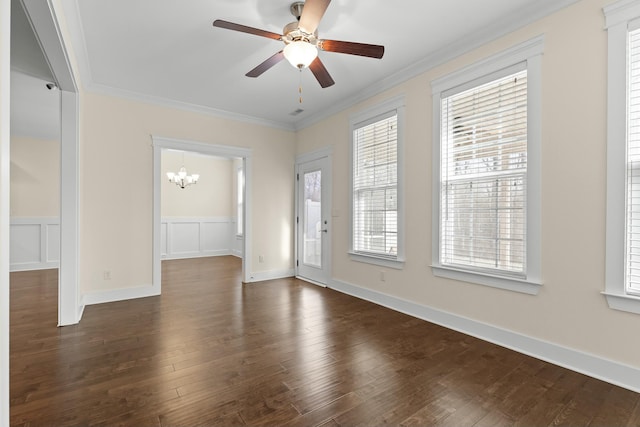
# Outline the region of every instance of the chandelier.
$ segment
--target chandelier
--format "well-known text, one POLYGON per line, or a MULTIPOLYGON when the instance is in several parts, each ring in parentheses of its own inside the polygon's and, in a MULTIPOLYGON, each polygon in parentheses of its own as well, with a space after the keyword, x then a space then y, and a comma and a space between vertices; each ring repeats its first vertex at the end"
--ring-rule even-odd
POLYGON ((171 172, 167 172, 167 176, 170 182, 174 183, 183 189, 192 184, 196 184, 199 178, 199 174, 194 174, 188 175, 185 167, 183 165, 177 173, 171 172))

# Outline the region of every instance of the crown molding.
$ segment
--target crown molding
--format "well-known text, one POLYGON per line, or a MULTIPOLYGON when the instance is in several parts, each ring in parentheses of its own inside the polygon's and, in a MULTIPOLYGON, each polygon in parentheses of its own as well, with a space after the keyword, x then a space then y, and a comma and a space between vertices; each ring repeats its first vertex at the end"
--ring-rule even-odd
POLYGON ((518 14, 496 22, 494 26, 482 32, 470 34, 439 50, 406 68, 387 77, 370 86, 356 95, 345 99, 332 107, 320 113, 300 120, 295 123, 295 131, 301 130, 396 86, 404 82, 427 72, 454 59, 472 51, 490 42, 498 39, 514 31, 578 2, 578 0, 559 0, 546 8, 540 9, 534 5, 520 10, 518 14))
POLYGON ((198 113, 220 118, 258 125, 294 132, 295 128, 293 124, 270 120, 200 105, 174 100, 113 87, 108 86, 92 82, 85 85, 85 89, 89 92, 96 93, 123 98, 144 103, 198 113))
POLYGON ((490 42, 498 39, 516 30, 578 2, 578 0, 558 0, 544 8, 534 4, 520 10, 515 14, 496 22, 492 27, 468 35, 401 70, 377 82, 355 95, 348 97, 329 108, 293 123, 280 122, 200 105, 192 104, 115 88, 93 82, 88 57, 77 1, 62 3, 68 24, 71 41, 76 51, 80 76, 86 90, 162 106, 184 110, 242 122, 255 124, 295 132, 315 124, 370 98, 478 48, 490 42))

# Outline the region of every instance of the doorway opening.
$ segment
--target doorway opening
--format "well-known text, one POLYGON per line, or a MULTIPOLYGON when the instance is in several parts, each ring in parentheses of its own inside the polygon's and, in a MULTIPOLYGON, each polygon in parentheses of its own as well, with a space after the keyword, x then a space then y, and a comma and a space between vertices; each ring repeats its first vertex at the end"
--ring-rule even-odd
POLYGON ((163 260, 230 255, 242 258, 243 223, 242 219, 244 187, 243 159, 239 158, 229 158, 169 149, 164 149, 161 154, 162 171, 171 174, 173 180, 165 179, 161 181, 161 251, 163 260), (180 178, 180 173, 185 173, 184 177, 180 178))
MULTIPOLYGON (((54 236, 47 244, 52 253, 57 249, 59 262, 58 273, 58 326, 71 325, 79 322, 84 308, 80 305, 78 275, 78 226, 79 222, 78 201, 79 175, 78 160, 78 101, 77 88, 53 8, 46 2, 12 0, 12 44, 17 43, 21 49, 12 49, 11 62, 12 71, 17 70, 27 75, 49 81, 42 84, 42 90, 50 92, 56 91, 58 95, 57 109, 59 113, 57 121, 59 138, 59 215, 58 224, 44 224, 39 227, 46 230, 50 236, 58 235, 57 244, 54 236)), ((48 260, 45 254, 41 259, 48 260)), ((15 122, 12 111, 12 122, 15 122)))
MULTIPOLYGON (((231 146, 226 146, 152 136, 153 144, 154 183, 153 212, 153 285, 155 294, 161 294, 162 270, 161 261, 169 255, 187 257, 194 256, 197 242, 199 256, 216 255, 216 251, 228 251, 236 255, 242 254, 242 282, 249 281, 252 230, 251 215, 251 174, 252 168, 251 149, 231 146), (197 224, 193 220, 181 221, 178 217, 177 228, 182 227, 187 233, 176 233, 171 229, 176 224, 169 224, 168 216, 163 217, 163 185, 167 186, 174 185, 168 182, 166 172, 163 168, 163 155, 167 165, 170 158, 177 155, 181 161, 183 154, 185 159, 200 156, 211 157, 228 162, 230 181, 236 180, 236 196, 234 206, 227 211, 235 213, 235 222, 230 216, 221 220, 214 217, 207 219, 199 218, 197 224), (233 240, 229 240, 229 248, 216 248, 216 242, 210 239, 202 244, 202 233, 206 233, 205 240, 212 236, 212 228, 220 229, 227 227, 226 235, 233 236, 233 240), (241 234, 237 233, 241 225, 241 234), (237 202, 240 198, 243 204, 237 202), (177 242, 175 236, 180 236, 177 242), (237 247, 230 246, 239 243, 237 247)), ((184 191, 189 189, 175 188, 174 190, 184 191)), ((201 177, 199 183, 192 187, 203 184, 201 177)), ((202 173, 194 169, 193 172, 202 173)))

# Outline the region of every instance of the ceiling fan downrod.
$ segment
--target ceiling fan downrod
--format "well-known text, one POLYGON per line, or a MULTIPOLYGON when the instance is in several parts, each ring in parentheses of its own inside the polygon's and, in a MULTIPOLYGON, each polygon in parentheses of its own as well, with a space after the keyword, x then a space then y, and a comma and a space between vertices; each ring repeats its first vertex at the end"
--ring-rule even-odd
POLYGON ((304 7, 304 2, 300 1, 298 1, 291 4, 290 9, 291 14, 299 21, 304 7))

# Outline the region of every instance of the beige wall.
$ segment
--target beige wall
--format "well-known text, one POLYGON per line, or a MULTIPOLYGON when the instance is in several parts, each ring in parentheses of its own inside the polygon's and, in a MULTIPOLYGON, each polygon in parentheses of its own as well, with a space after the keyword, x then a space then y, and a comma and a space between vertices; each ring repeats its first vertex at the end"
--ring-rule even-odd
POLYGON ((601 293, 604 289, 605 245, 606 79, 607 43, 602 7, 611 2, 602 0, 583 0, 570 7, 527 27, 403 83, 369 100, 297 133, 297 154, 319 149, 333 140, 333 208, 342 214, 334 219, 333 250, 333 277, 340 280, 482 322, 640 368, 640 342, 632 338, 640 327, 640 316, 609 309, 601 293), (431 260, 431 155, 432 115, 430 81, 541 34, 544 35, 542 114, 542 273, 544 286, 537 297, 435 277, 429 267, 431 260), (404 95, 406 99, 405 173, 406 229, 406 264, 402 271, 386 270, 386 282, 379 281, 379 272, 382 268, 351 261, 348 256, 349 193, 348 138, 349 115, 396 95, 404 95))
POLYGON ((221 145, 248 147, 252 149, 253 171, 253 201, 252 272, 267 271, 281 271, 293 268, 292 249, 294 134, 290 132, 193 113, 109 96, 83 92, 80 101, 81 138, 80 157, 81 172, 80 209, 80 281, 83 293, 89 292, 150 285, 152 281, 152 218, 153 164, 151 135, 221 145), (111 271, 111 280, 102 280, 105 269, 111 271), (257 262, 259 254, 264 254, 264 263, 257 262))
POLYGON ((11 182, 10 209, 12 217, 58 217, 60 209, 60 141, 55 141, 13 136, 11 140, 11 182))
POLYGON ((235 211, 232 207, 232 173, 233 160, 224 158, 172 151, 173 150, 163 150, 161 158, 163 178, 161 185, 161 217, 231 217, 235 211), (196 173, 200 175, 199 183, 187 187, 183 189, 173 183, 169 182, 165 175, 169 171, 177 173, 183 164, 189 174, 196 173))

